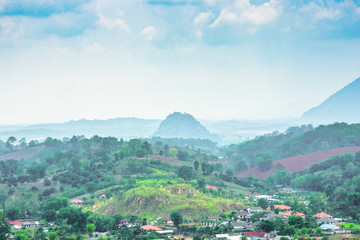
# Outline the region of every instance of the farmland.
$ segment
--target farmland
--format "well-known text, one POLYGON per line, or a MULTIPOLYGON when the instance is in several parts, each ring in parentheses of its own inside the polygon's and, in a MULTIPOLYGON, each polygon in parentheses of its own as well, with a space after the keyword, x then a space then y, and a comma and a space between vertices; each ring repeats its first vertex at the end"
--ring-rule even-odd
POLYGON ((313 164, 318 163, 327 159, 332 156, 338 155, 342 155, 348 153, 354 154, 358 151, 360 151, 360 145, 355 147, 349 147, 330 149, 302 155, 283 159, 277 160, 273 162, 273 166, 267 171, 262 171, 259 167, 254 167, 242 172, 235 174, 236 177, 245 177, 252 176, 257 178, 266 179, 270 175, 282 168, 278 168, 280 163, 284 168, 283 169, 289 172, 297 172, 309 168, 313 164))

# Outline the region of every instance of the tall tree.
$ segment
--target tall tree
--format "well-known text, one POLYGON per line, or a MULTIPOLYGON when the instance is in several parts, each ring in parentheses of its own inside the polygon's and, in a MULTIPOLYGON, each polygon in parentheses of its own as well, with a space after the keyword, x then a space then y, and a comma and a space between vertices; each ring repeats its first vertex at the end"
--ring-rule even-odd
POLYGON ((179 211, 175 210, 177 211, 172 211, 170 215, 170 217, 175 226, 176 227, 177 227, 181 224, 183 223, 183 218, 182 214, 179 211))
POLYGON ((2 212, 0 212, 0 240, 4 240, 8 239, 9 235, 10 235, 11 229, 9 222, 6 221, 2 212))
POLYGON ((194 162, 194 167, 196 171, 197 171, 199 167, 199 163, 196 159, 194 162))
POLYGON ((8 197, 8 196, 4 190, 1 190, 0 193, 0 204, 2 204, 3 212, 4 217, 5 215, 5 203, 8 197))

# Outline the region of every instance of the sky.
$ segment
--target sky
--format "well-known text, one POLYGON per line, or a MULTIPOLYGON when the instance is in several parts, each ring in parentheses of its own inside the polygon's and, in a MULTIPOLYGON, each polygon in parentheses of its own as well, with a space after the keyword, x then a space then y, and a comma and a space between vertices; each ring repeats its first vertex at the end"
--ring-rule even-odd
POLYGON ((136 117, 150 119, 163 119, 174 111, 187 112, 198 118, 211 120, 289 118, 299 117, 306 111, 322 102, 328 97, 360 76, 360 0, 163 0, 0 0, 0 124, 21 124, 59 122, 81 119, 104 119, 120 117, 136 117))

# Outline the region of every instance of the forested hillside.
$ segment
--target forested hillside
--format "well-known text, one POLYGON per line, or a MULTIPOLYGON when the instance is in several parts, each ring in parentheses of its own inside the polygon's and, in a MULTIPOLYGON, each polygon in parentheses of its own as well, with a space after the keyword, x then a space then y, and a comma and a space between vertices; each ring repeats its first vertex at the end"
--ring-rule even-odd
POLYGON ((312 125, 304 125, 300 127, 291 127, 283 133, 276 132, 255 138, 254 140, 247 141, 243 143, 232 145, 225 149, 227 155, 230 159, 234 166, 236 171, 243 171, 250 167, 261 166, 264 171, 272 167, 272 161, 328 149, 338 148, 352 146, 360 146, 360 124, 335 123, 330 125, 321 125, 313 129, 312 125))
POLYGON ((168 138, 182 138, 189 139, 187 138, 200 139, 215 139, 204 126, 191 115, 186 113, 175 112, 169 115, 164 121, 162 121, 159 127, 153 135, 157 137, 168 138))
POLYGON ((299 172, 291 173, 284 170, 281 170, 268 177, 267 181, 274 185, 279 184, 305 190, 325 193, 327 197, 327 201, 319 205, 320 211, 330 211, 332 214, 344 216, 350 216, 354 218, 359 218, 358 214, 360 211, 360 150, 355 155, 347 154, 330 157, 330 158, 317 164, 313 164, 311 167, 299 172))
MULTIPOLYGON (((126 204, 120 196, 133 189, 133 194, 142 195, 144 185, 150 189, 170 189, 179 184, 190 184, 185 187, 194 194, 194 199, 205 204, 209 201, 217 202, 219 197, 226 199, 233 199, 241 193, 231 194, 227 191, 210 191, 205 188, 205 182, 210 182, 218 186, 226 187, 224 181, 217 177, 206 180, 207 176, 214 176, 215 171, 220 172, 227 170, 220 164, 210 164, 218 157, 202 152, 198 148, 182 147, 165 144, 159 140, 152 144, 145 140, 137 139, 126 141, 112 137, 103 138, 98 136, 87 138, 80 136, 74 136, 70 139, 58 140, 59 139, 48 138, 43 142, 32 141, 28 144, 23 138, 21 145, 16 138, 12 137, 5 143, 1 141, 2 160, 0 164, 1 177, 0 192, 5 196, 6 216, 11 219, 47 216, 47 212, 43 212, 43 206, 53 198, 62 197, 71 199, 76 197, 87 201, 91 206, 99 191, 109 196, 114 196, 111 206, 127 204, 127 214, 135 213, 140 216, 154 218, 160 212, 154 208, 142 208, 135 210, 129 206, 138 207, 136 201, 127 198, 126 204), (9 157, 18 156, 14 160, 9 157)), ((183 210, 184 216, 201 216, 201 210, 189 211, 185 209, 195 209, 188 200, 168 208, 168 212, 175 209, 183 210)), ((210 213, 218 213, 230 208, 214 208, 210 213)), ((203 144, 210 144, 207 140, 203 144)), ((201 140, 194 141, 200 144, 201 140)), ((113 210, 111 215, 117 213, 113 210)), ((189 145, 195 140, 190 140, 189 145)), ((152 202, 151 197, 147 201, 152 202)), ((186 140, 181 141, 186 144, 186 140)))

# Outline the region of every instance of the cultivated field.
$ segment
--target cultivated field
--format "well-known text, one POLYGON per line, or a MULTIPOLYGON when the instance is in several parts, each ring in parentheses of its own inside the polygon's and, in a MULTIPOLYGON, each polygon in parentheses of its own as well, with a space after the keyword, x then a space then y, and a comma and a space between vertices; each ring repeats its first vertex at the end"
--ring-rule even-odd
POLYGON ((325 150, 308 154, 287 158, 281 159, 273 162, 273 167, 267 171, 263 172, 257 167, 252 168, 240 173, 235 174, 236 177, 246 177, 251 176, 263 179, 272 174, 278 170, 276 167, 279 163, 283 165, 285 170, 291 172, 295 172, 303 170, 309 167, 313 164, 318 163, 329 158, 329 157, 337 155, 342 155, 348 153, 354 154, 358 151, 360 151, 360 146, 353 147, 348 147, 332 149, 325 150))

